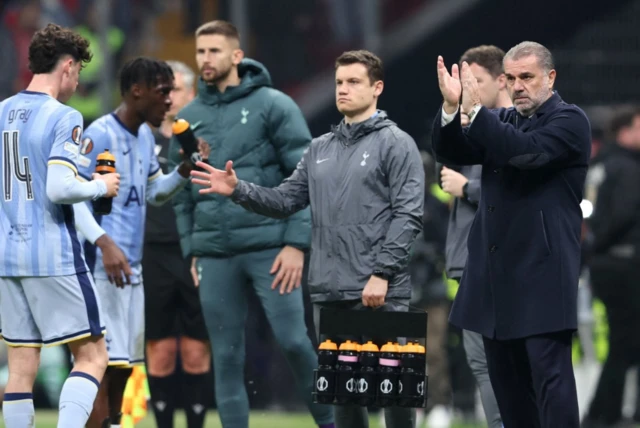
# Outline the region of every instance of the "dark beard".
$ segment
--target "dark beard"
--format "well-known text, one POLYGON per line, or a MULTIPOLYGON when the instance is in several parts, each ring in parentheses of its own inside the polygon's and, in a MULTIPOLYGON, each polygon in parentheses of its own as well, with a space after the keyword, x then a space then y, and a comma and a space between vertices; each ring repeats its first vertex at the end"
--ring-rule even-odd
POLYGON ((225 72, 221 74, 217 74, 212 80, 204 81, 209 85, 216 85, 220 82, 225 80, 229 75, 231 71, 231 67, 229 67, 225 72))

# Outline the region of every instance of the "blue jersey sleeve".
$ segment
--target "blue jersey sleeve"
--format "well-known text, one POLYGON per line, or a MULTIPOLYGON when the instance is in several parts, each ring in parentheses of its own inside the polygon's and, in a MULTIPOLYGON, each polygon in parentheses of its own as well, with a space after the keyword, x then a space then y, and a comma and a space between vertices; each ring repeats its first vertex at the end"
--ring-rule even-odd
POLYGON ((78 171, 80 176, 86 180, 91 180, 92 175, 95 171, 96 167, 96 161, 97 155, 105 150, 111 150, 111 142, 107 133, 102 124, 93 124, 88 127, 80 144, 78 159, 78 171))
POLYGON ((78 168, 77 164, 83 129, 83 121, 82 116, 77 110, 70 110, 59 119, 55 126, 53 134, 54 140, 49 154, 48 165, 58 164, 66 166, 73 170, 76 175, 78 174, 78 168))
POLYGON ((158 178, 163 175, 157 156, 155 152, 155 141, 152 139, 149 145, 150 147, 150 158, 148 176, 148 183, 158 178))

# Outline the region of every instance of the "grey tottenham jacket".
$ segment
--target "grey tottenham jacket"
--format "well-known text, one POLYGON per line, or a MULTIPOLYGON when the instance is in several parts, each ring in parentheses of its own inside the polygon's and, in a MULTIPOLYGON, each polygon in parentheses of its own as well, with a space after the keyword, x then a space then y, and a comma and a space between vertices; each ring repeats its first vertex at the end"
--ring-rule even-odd
MULTIPOLYGON (((450 214, 446 242, 446 273, 448 278, 460 280, 467 261, 468 254, 467 241, 480 199, 481 193, 481 185, 482 165, 470 165, 455 169, 468 179, 467 194, 467 198, 455 198, 453 204, 450 214)), ((441 166, 439 163, 438 174, 440 178, 441 166)))
POLYGON ((243 181, 239 182, 232 196, 233 200, 248 210, 270 217, 284 218, 310 205, 312 220, 312 237, 309 279, 310 294, 313 302, 323 302, 360 299, 364 287, 374 271, 378 269, 391 275, 387 298, 406 299, 411 297, 411 285, 407 268, 412 244, 422 228, 424 196, 424 171, 420 154, 413 139, 388 118, 385 112, 379 111, 375 116, 361 123, 346 125, 344 121, 330 132, 313 140, 293 174, 275 188, 266 188, 243 181))

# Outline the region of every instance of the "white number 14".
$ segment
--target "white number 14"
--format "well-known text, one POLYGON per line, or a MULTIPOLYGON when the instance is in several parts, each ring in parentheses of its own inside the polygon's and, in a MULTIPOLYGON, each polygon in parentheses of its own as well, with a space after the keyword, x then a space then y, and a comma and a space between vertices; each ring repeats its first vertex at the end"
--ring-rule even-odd
POLYGON ((32 177, 29 164, 29 160, 26 156, 21 158, 19 151, 19 130, 13 130, 11 131, 3 131, 2 135, 3 155, 3 192, 5 201, 12 201, 12 180, 14 176, 20 182, 26 183, 26 200, 34 200, 33 194, 32 177))

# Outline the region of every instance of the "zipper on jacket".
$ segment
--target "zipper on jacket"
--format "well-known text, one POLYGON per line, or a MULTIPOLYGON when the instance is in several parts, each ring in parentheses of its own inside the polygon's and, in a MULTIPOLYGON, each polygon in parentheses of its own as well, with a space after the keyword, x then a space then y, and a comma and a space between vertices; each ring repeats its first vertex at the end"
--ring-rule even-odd
MULTIPOLYGON (((337 240, 332 236, 332 251, 333 255, 332 268, 332 283, 335 284, 337 296, 340 295, 341 284, 338 266, 341 262, 341 259, 348 263, 348 254, 341 258, 337 250, 337 240)), ((336 137, 340 143, 336 155, 337 159, 349 161, 353 151, 353 145, 351 140, 344 141, 340 138, 336 137)), ((340 225, 338 227, 344 227, 343 223, 338 220, 342 215, 341 213, 342 207, 339 203, 335 211, 331 214, 332 224, 340 225)), ((349 167, 345 167, 340 169, 340 176, 337 182, 339 185, 346 182, 349 174, 349 167)), ((332 234, 334 229, 330 228, 332 234)))
MULTIPOLYGON (((212 133, 213 137, 213 142, 209 142, 212 148, 212 155, 214 152, 213 147, 215 147, 215 163, 221 169, 225 169, 226 160, 221 158, 221 151, 222 153, 221 144, 217 143, 220 129, 222 129, 223 118, 224 110, 221 103, 216 103, 214 106, 214 119, 215 127, 212 133)), ((229 229, 227 222, 228 217, 222 209, 221 215, 217 218, 225 225, 222 229, 224 238, 224 242, 230 242, 228 231, 229 229)), ((227 205, 230 201, 226 200, 227 205)), ((221 204, 224 208, 225 203, 221 204)))

